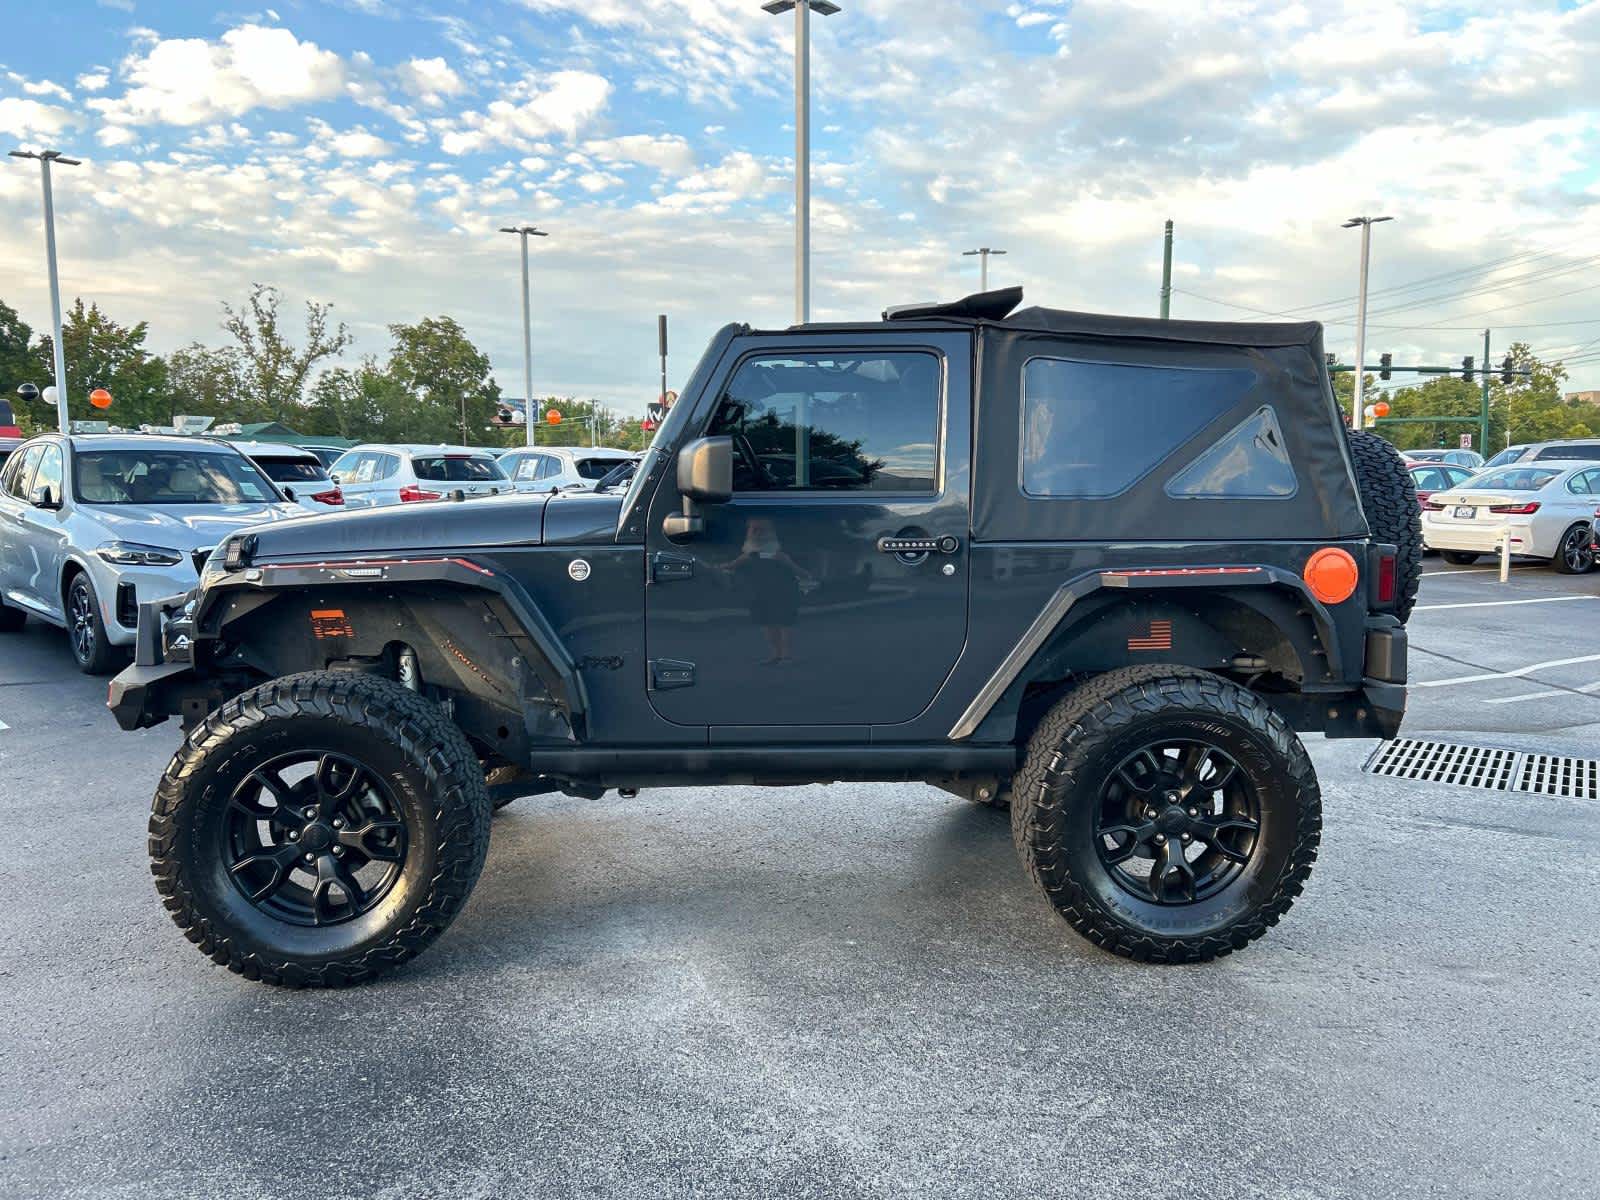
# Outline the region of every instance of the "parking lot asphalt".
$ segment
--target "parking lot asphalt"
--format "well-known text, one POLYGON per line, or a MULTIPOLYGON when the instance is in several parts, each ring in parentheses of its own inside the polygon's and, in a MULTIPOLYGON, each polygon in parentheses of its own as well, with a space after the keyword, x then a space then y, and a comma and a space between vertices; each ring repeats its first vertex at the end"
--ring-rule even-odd
MULTIPOLYGON (((277 991, 225 973, 186 945, 156 900, 143 849, 148 798, 178 736, 173 725, 126 736, 103 711, 104 683, 75 674, 58 633, 35 626, 0 642, 0 995, 0 1196, 940 1196, 1383 1197, 1592 1195, 1599 1094, 1600 804, 1378 779, 1359 771, 1374 743, 1309 741, 1326 797, 1323 851, 1305 896, 1267 938, 1224 961, 1193 967, 1134 966, 1089 947, 1049 910, 1016 865, 1005 817, 918 786, 697 790, 520 801, 497 817, 487 869, 463 915, 421 960, 375 985, 332 993, 277 991)), ((1405 733, 1600 756, 1600 576, 1574 579, 1520 566, 1510 584, 1430 560, 1411 634, 1414 689, 1405 733)))

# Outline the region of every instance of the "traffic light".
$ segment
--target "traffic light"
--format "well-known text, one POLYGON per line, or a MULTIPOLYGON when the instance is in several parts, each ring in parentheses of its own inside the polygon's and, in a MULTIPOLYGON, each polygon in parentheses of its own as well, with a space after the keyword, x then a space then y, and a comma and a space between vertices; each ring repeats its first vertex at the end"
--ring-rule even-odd
POLYGON ((1385 352, 1380 355, 1380 366, 1379 377, 1383 380, 1389 380, 1391 377, 1392 359, 1393 357, 1392 353, 1385 352))
POLYGON ((1333 368, 1337 365, 1337 355, 1331 352, 1326 352, 1325 357, 1327 366, 1331 372, 1333 368))
POLYGON ((1462 363, 1462 373, 1461 377, 1465 380, 1470 382, 1474 373, 1475 357, 1470 355, 1463 358, 1462 363))
POLYGON ((1501 366, 1501 382, 1505 385, 1509 385, 1512 381, 1513 360, 1512 356, 1508 354, 1503 358, 1501 366))
POLYGON ((1438 447, 1443 448, 1447 446, 1447 436, 1442 430, 1437 436, 1437 443, 1438 447))

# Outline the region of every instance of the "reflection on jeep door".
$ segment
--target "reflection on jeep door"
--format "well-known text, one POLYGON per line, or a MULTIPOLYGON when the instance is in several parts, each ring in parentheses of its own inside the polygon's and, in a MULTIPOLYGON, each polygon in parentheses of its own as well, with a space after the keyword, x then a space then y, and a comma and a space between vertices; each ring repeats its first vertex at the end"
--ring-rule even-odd
POLYGON ((675 723, 737 726, 894 724, 912 719, 931 702, 961 652, 967 624, 970 353, 968 337, 930 334, 843 345, 785 337, 783 353, 762 352, 758 337, 735 341, 719 384, 706 392, 692 429, 733 442, 733 497, 729 503, 700 506, 704 530, 674 543, 662 531, 664 518, 682 507, 670 477, 658 490, 650 513, 646 628, 653 706, 675 723))

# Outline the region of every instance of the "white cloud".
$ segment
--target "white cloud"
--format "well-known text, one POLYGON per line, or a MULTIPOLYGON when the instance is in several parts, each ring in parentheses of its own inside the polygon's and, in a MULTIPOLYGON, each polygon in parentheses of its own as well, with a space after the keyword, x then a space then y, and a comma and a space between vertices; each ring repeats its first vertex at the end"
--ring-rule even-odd
POLYGON ((19 138, 33 136, 53 136, 78 123, 78 118, 67 109, 33 100, 14 97, 0 98, 0 132, 19 138))
POLYGON ((237 116, 258 107, 283 108, 332 97, 344 83, 345 69, 339 56, 280 28, 246 25, 225 32, 217 43, 194 38, 156 40, 124 63, 124 75, 134 84, 121 97, 90 100, 88 104, 114 125, 162 124, 181 125, 200 124, 220 116, 237 116))
POLYGON ((86 92, 98 92, 103 90, 109 85, 110 79, 109 73, 100 69, 78 75, 76 79, 77 86, 86 92))
POLYGON ((472 152, 494 144, 531 148, 530 144, 557 134, 573 139, 605 109, 612 88, 607 78, 587 71, 564 70, 553 73, 541 85, 533 82, 522 87, 527 97, 516 100, 497 100, 489 105, 486 112, 466 111, 457 121, 448 124, 439 142, 445 153, 456 155, 472 152))
POLYGON ((460 94, 465 86, 460 77, 442 57, 413 58, 396 69, 396 74, 405 90, 425 104, 434 107, 441 106, 446 98, 460 94))
POLYGON ((621 178, 613 174, 602 172, 590 171, 578 175, 576 181, 581 188, 592 194, 598 193, 609 189, 622 183, 621 178))

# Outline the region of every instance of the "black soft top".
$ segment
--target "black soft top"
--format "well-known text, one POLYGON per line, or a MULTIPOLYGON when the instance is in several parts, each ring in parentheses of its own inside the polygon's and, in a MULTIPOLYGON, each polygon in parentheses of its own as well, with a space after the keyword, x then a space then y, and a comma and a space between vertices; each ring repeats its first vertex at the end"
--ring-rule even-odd
POLYGON ((1021 286, 970 295, 951 302, 905 305, 888 308, 883 315, 885 321, 948 322, 962 324, 985 323, 1019 331, 1114 339, 1139 339, 1267 348, 1311 345, 1320 338, 1321 326, 1315 322, 1277 323, 1174 320, 1080 312, 1035 306, 1018 309, 1024 295, 1021 286))

